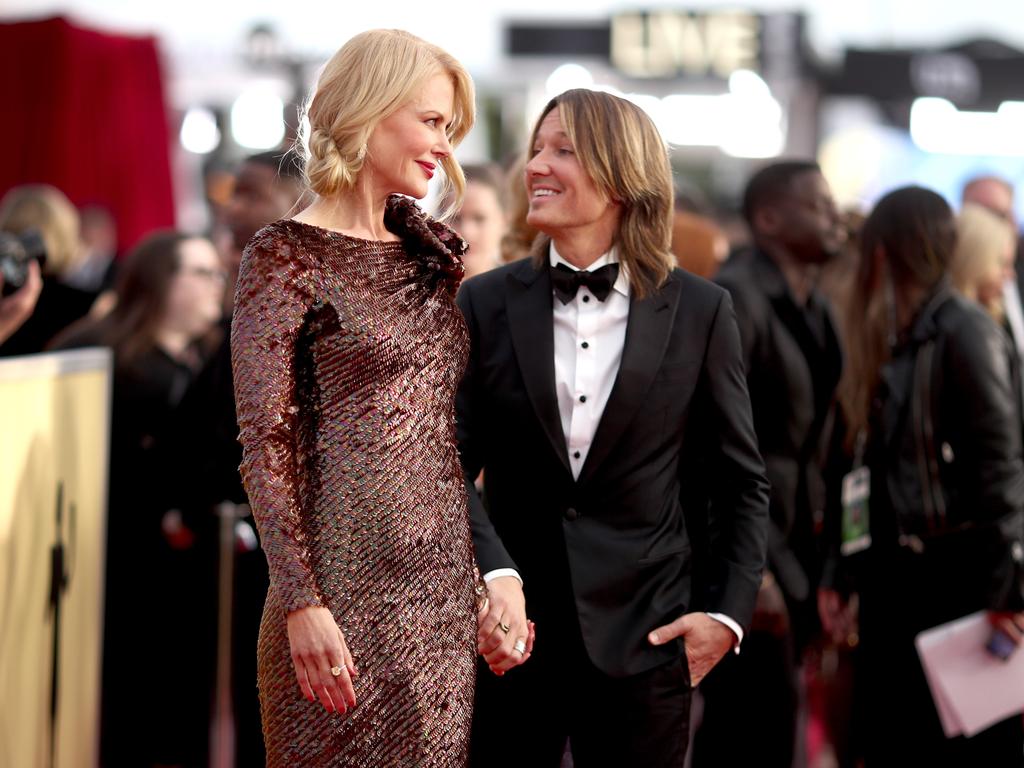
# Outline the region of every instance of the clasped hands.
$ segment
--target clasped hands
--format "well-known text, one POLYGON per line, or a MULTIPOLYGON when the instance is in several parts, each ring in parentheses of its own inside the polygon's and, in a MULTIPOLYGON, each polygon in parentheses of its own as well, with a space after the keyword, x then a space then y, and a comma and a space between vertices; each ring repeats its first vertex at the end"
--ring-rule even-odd
MULTIPOLYGON (((478 649, 493 672, 500 676, 513 668, 526 662, 532 653, 536 633, 534 623, 526 618, 525 599, 519 579, 509 576, 494 579, 488 583, 488 599, 479 615, 478 649), (516 650, 516 641, 521 641, 525 648, 522 652, 516 650)), ((647 638, 652 645, 662 645, 680 637, 684 638, 687 661, 692 686, 696 686, 736 643, 735 635, 727 626, 703 613, 689 613, 651 632, 647 638)))
POLYGON ((526 662, 531 657, 535 638, 535 624, 526 618, 525 599, 520 581, 513 576, 501 576, 487 583, 487 597, 478 615, 478 650, 494 674, 501 676, 513 668, 526 662))

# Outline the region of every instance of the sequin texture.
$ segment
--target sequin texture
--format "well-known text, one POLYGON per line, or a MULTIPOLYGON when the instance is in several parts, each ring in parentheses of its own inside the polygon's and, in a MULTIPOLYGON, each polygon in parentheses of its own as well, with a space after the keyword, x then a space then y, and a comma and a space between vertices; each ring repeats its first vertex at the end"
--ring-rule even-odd
POLYGON ((455 442, 454 394, 468 357, 468 334, 453 297, 462 273, 463 240, 403 198, 390 198, 385 223, 400 242, 366 241, 291 220, 276 222, 257 233, 244 252, 237 287, 232 342, 237 411, 244 454, 241 470, 270 567, 271 584, 260 632, 258 682, 269 766, 461 766, 465 764, 475 678, 475 572, 464 485, 455 442), (341 626, 360 673, 354 682, 358 705, 348 715, 329 714, 319 702, 306 702, 296 682, 286 628, 287 612, 312 605, 327 606, 341 626))

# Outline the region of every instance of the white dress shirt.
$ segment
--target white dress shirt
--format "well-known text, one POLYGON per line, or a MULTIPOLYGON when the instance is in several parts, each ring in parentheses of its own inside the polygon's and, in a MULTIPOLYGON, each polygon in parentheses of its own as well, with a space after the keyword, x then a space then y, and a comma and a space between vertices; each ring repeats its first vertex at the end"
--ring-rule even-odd
MULTIPOLYGON (((618 277, 605 301, 599 301, 586 286, 581 286, 573 300, 564 305, 557 296, 553 296, 554 368, 557 400, 573 478, 578 480, 617 376, 623 352, 629 314, 630 294, 628 275, 624 266, 620 266, 618 277)), ((737 650, 744 634, 737 622, 721 614, 707 614, 729 627, 737 637, 737 650)), ((590 265, 587 270, 592 272, 608 264, 620 263, 614 248, 590 265)), ((552 242, 550 246, 550 263, 552 267, 563 264, 575 271, 579 269, 562 258, 552 242)), ((497 569, 484 574, 485 582, 503 576, 514 576, 522 581, 515 569, 497 569)))
MULTIPOLYGON (((563 434, 566 440, 570 466, 574 479, 578 479, 615 381, 623 353, 629 310, 629 280, 621 266, 618 277, 605 301, 601 302, 585 286, 581 286, 574 299, 567 304, 553 296, 554 362, 555 386, 563 434)), ((614 249, 587 267, 592 272, 609 264, 620 263, 614 249)), ((575 271, 579 271, 561 257, 552 242, 550 249, 551 267, 562 264, 575 271)))

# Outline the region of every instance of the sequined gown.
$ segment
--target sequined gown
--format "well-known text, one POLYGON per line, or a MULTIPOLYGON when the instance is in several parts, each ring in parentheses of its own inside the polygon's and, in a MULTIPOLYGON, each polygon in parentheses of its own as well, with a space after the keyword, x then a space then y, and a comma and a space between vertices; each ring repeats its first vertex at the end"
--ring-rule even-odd
POLYGON ((466 325, 452 298, 462 274, 463 242, 446 227, 425 217, 411 201, 392 196, 384 221, 402 240, 397 242, 366 241, 291 220, 278 221, 258 232, 245 250, 239 275, 232 332, 232 356, 243 459, 242 473, 270 568, 271 584, 259 638, 258 682, 268 766, 460 766, 465 765, 475 677, 475 572, 464 485, 455 442, 454 395, 468 356, 466 325), (305 700, 296 681, 286 628, 286 613, 307 606, 326 606, 339 623, 360 673, 354 682, 358 704, 348 715, 329 714, 320 703, 305 700))

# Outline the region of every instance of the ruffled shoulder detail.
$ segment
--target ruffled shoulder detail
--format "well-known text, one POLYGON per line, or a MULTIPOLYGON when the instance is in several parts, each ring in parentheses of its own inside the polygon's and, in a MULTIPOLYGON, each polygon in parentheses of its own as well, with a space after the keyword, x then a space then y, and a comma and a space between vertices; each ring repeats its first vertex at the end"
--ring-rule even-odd
POLYGON ((429 216, 410 198, 399 195, 392 195, 388 198, 385 214, 385 225, 388 230, 401 237, 410 253, 416 254, 430 271, 436 274, 436 279, 444 281, 451 295, 455 294, 464 275, 464 267, 462 259, 468 248, 467 244, 454 230, 429 216))

